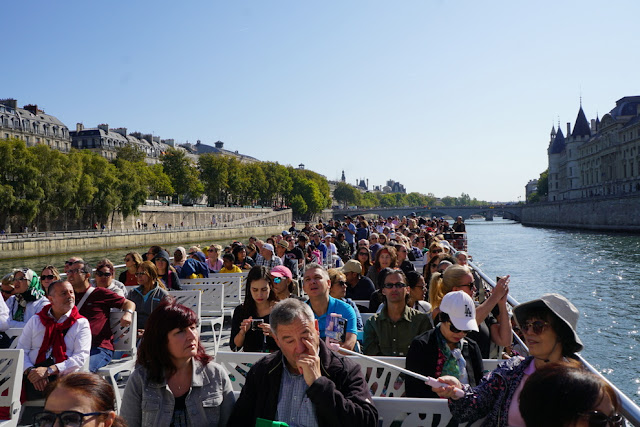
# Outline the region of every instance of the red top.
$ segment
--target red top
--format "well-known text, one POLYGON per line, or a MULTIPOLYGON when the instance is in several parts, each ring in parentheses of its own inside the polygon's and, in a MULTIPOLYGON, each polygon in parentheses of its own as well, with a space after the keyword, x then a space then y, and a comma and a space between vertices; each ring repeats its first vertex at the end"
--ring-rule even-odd
MULTIPOLYGON (((88 319, 92 335, 91 349, 99 347, 107 349, 113 350, 112 335, 109 319, 111 308, 121 309, 127 299, 105 288, 95 287, 79 311, 81 315, 88 319)), ((76 305, 81 301, 86 293, 75 293, 76 305)))

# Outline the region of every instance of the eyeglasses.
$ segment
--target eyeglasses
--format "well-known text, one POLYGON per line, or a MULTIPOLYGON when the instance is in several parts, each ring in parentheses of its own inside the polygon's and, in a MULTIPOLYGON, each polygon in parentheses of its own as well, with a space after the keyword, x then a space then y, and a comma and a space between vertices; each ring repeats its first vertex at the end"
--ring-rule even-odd
POLYGON ((129 262, 133 260, 130 258, 125 258, 124 260, 125 264, 127 262, 129 262))
POLYGON ((406 284, 401 282, 396 282, 398 283, 386 283, 384 284, 384 288, 388 289, 397 288, 399 289, 404 288, 407 286, 406 284))
POLYGON ((213 252, 216 250, 214 249, 208 249, 208 252, 213 252))
POLYGON ((85 272, 81 270, 83 269, 75 268, 77 269, 71 269, 67 271, 67 275, 74 274, 83 273, 85 272))
POLYGON ((79 427, 84 424, 84 418, 108 414, 111 411, 97 412, 83 413, 75 411, 64 411, 58 414, 48 411, 44 411, 34 415, 33 419, 34 421, 34 426, 39 427, 49 427, 54 425, 58 419, 61 425, 71 427, 79 427))
POLYGON ((449 327, 451 332, 455 334, 461 332, 467 334, 471 332, 470 330, 460 330, 454 326, 452 322, 450 320, 449 322, 449 327))
POLYGON ((274 283, 277 284, 281 283, 283 280, 283 278, 281 277, 274 277, 273 280, 274 283))
POLYGON ((459 287, 469 287, 471 289, 475 287, 475 282, 470 282, 472 283, 464 284, 456 285, 459 287))
POLYGON ((142 272, 136 272, 135 275, 139 277, 142 276, 146 276, 146 273, 142 272))
POLYGON ((28 280, 24 277, 20 278, 14 278, 13 281, 14 282, 26 281, 28 280))
POLYGON ((192 256, 196 254, 196 252, 192 252, 188 253, 188 255, 192 256))
POLYGON ((605 413, 598 411, 589 411, 591 412, 582 413, 578 415, 582 418, 588 418, 589 427, 609 426, 610 427, 620 427, 624 426, 624 420, 622 416, 618 414, 615 414, 611 416, 607 416, 605 413))
POLYGON ((70 265, 74 264, 74 261, 67 261, 66 260, 65 265, 70 265))
POLYGON ((95 272, 96 276, 101 277, 109 277, 113 274, 111 272, 107 272, 97 271, 95 272))
POLYGON ((338 281, 333 284, 338 285, 342 287, 346 287, 347 286, 347 282, 345 281, 338 281))
POLYGON ((51 280, 55 278, 55 276, 53 275, 42 275, 40 276, 41 280, 51 280))
POLYGON ((550 324, 546 321, 536 320, 537 321, 533 321, 525 322, 522 326, 522 332, 526 332, 531 328, 533 332, 533 334, 538 335, 545 331, 550 324))

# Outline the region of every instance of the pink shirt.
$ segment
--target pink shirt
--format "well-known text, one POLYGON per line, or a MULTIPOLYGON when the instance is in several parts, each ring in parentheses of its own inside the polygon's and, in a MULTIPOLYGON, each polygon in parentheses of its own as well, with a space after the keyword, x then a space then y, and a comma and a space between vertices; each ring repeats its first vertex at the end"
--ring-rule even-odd
POLYGON ((515 391, 510 404, 508 412, 508 426, 519 427, 526 427, 523 419, 519 410, 519 397, 525 383, 530 375, 536 371, 535 365, 533 359, 524 372, 524 375, 515 391))

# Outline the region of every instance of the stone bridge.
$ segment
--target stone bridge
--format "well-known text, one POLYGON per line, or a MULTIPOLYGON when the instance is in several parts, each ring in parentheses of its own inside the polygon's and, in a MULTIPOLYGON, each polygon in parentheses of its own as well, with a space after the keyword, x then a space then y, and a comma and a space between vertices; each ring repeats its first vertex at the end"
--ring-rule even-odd
POLYGON ((451 217, 455 219, 458 216, 462 216, 464 220, 469 218, 473 215, 478 215, 483 217, 488 221, 492 221, 494 216, 502 216, 503 218, 521 221, 522 213, 522 206, 518 205, 488 205, 484 206, 449 206, 427 207, 421 206, 417 207, 356 209, 358 208, 346 209, 334 209, 332 215, 334 219, 341 219, 346 215, 354 216, 357 215, 377 215, 386 218, 390 216, 408 216, 415 212, 417 216, 432 217, 451 217))

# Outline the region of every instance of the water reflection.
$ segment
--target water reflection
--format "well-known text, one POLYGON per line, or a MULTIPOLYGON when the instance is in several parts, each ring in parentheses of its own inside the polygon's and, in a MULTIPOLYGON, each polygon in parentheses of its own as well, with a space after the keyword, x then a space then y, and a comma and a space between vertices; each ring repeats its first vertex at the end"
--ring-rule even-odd
POLYGON ((570 299, 580 311, 581 317, 578 326, 578 333, 585 345, 583 355, 595 367, 607 375, 616 385, 636 402, 640 402, 640 372, 637 359, 637 349, 640 342, 640 250, 640 236, 630 235, 608 235, 603 233, 570 231, 524 227, 511 221, 497 219, 493 222, 467 221, 469 251, 490 277, 507 274, 511 275, 511 293, 520 302, 531 300, 549 292, 558 292, 570 299))

